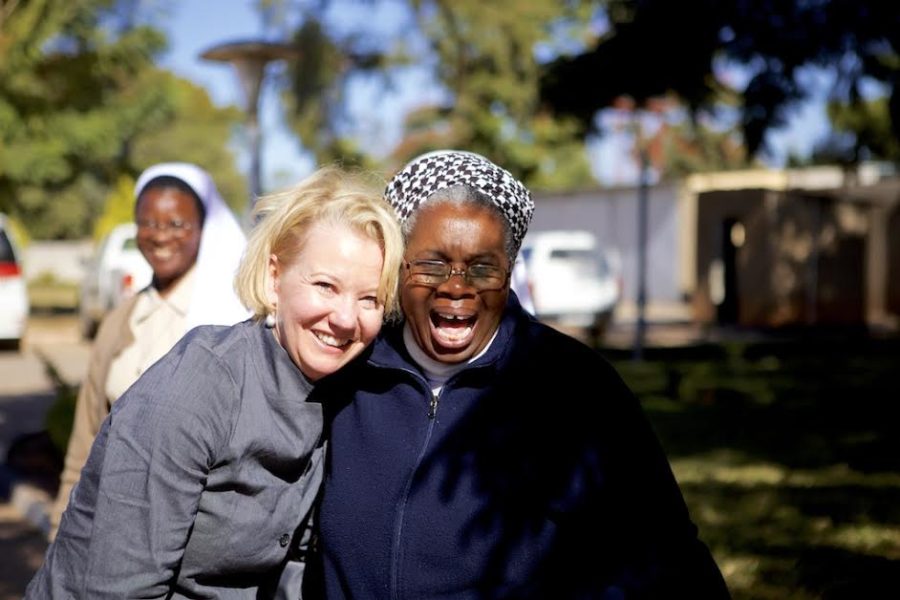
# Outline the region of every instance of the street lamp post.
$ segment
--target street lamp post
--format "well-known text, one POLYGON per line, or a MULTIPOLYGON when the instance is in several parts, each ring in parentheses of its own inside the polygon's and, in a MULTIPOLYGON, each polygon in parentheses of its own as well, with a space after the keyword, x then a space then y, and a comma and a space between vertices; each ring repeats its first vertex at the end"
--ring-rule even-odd
POLYGON ((616 99, 613 104, 614 109, 628 115, 627 127, 634 139, 634 145, 637 156, 639 170, 637 206, 636 265, 636 316, 633 355, 634 360, 643 360, 647 327, 647 281, 649 198, 650 171, 649 138, 644 129, 644 119, 652 115, 660 115, 664 113, 668 104, 666 98, 648 98, 639 103, 626 95, 616 99))
POLYGON ((649 162, 648 152, 639 128, 637 134, 637 141, 639 160, 639 170, 637 248, 637 281, 638 285, 636 299, 637 312, 633 356, 635 360, 643 360, 646 331, 647 272, 647 253, 649 162))
POLYGON ((235 68, 244 96, 247 119, 246 125, 250 149, 250 166, 248 214, 251 213, 256 200, 262 194, 261 177, 261 152, 262 136, 259 123, 258 111, 259 97, 264 81, 267 64, 273 61, 298 57, 299 53, 295 47, 288 44, 264 41, 239 41, 220 44, 207 50, 200 55, 203 59, 229 63, 235 68))

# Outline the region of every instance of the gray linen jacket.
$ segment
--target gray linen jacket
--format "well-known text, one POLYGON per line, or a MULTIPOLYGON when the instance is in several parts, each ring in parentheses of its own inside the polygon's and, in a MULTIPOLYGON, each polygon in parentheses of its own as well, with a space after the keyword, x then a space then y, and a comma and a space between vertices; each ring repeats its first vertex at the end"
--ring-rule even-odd
POLYGON ((231 327, 203 326, 191 331, 116 402, 109 417, 105 420, 43 564, 28 587, 25 598, 209 598, 236 599, 299 596, 303 548, 307 540, 310 512, 321 482, 324 456, 321 404, 305 401, 312 387, 264 325, 249 321, 231 327))

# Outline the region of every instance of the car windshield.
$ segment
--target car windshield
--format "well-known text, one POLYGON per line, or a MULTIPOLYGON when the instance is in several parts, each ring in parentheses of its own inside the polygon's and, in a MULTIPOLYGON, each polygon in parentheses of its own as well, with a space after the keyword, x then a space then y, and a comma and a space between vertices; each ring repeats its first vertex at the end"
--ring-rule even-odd
POLYGON ((554 263, 567 265, 581 276, 592 277, 607 277, 607 267, 604 260, 595 251, 586 249, 553 249, 550 254, 550 261, 554 263))
POLYGON ((6 235, 5 231, 0 230, 0 262, 8 263, 12 262, 12 263, 16 262, 16 258, 10 242, 6 235))

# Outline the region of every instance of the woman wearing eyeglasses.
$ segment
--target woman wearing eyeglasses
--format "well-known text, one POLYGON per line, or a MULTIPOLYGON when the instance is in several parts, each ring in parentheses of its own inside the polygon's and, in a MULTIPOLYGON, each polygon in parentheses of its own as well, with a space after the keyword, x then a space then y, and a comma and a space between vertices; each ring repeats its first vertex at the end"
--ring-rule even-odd
POLYGON ((462 599, 513 598, 728 598, 728 592, 717 567, 692 522, 667 461, 634 396, 607 362, 589 347, 534 320, 510 291, 510 272, 535 207, 528 190, 507 172, 479 155, 445 150, 421 156, 402 169, 390 182, 385 194, 400 218, 407 245, 399 290, 405 322, 383 330, 370 352, 320 390, 330 425, 329 461, 319 513, 319 542, 326 599, 422 598, 462 599))
POLYGON ((112 405, 143 372, 167 352, 192 327, 203 324, 230 325, 248 318, 251 314, 240 302, 233 288, 233 279, 247 240, 231 211, 220 196, 210 175, 198 166, 187 163, 162 163, 150 167, 141 174, 135 186, 135 219, 137 226, 137 246, 153 271, 151 284, 113 309, 104 319, 93 344, 87 375, 80 389, 60 487, 51 515, 51 540, 55 535, 72 489, 78 480, 92 443, 112 405))

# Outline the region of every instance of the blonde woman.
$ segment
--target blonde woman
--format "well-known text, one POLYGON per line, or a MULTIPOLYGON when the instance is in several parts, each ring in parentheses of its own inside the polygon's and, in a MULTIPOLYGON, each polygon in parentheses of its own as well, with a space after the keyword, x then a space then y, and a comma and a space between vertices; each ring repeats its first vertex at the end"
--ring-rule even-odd
POLYGON ((342 367, 359 354, 379 333, 385 313, 394 311, 403 240, 391 210, 364 178, 326 167, 289 190, 261 199, 256 209, 260 220, 252 233, 235 282, 240 298, 254 312, 254 318, 230 327, 204 326, 190 332, 118 401, 102 427, 44 564, 28 587, 27 598, 257 598, 274 596, 276 588, 297 598, 310 510, 323 476, 322 407, 306 399, 317 381, 342 367))

